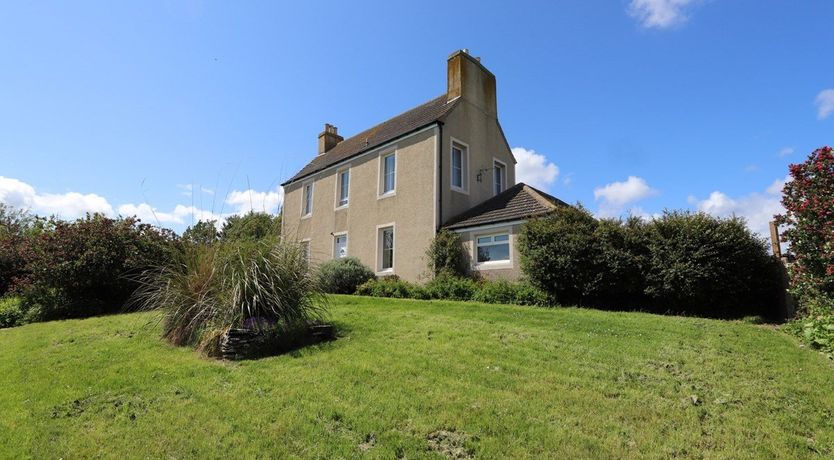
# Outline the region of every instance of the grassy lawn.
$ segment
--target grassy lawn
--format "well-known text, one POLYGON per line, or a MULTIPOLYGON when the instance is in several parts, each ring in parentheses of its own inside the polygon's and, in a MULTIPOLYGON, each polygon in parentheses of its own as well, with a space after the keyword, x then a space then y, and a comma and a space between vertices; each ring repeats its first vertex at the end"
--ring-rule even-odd
POLYGON ((766 327, 730 322, 574 309, 545 309, 446 302, 404 301, 335 296, 331 315, 343 334, 339 340, 278 357, 238 363, 223 363, 201 358, 189 349, 170 347, 161 341, 148 313, 39 324, 0 331, 0 458, 156 457, 441 458, 452 455, 492 458, 592 457, 827 458, 834 456, 834 367, 819 354, 799 347, 791 337, 766 327))

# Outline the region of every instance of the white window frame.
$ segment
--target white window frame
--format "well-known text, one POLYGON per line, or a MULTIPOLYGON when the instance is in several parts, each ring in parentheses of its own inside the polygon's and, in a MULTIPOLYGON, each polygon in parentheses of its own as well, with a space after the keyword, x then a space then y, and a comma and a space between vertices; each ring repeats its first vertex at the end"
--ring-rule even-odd
POLYGON ((469 183, 470 149, 468 143, 459 140, 450 136, 451 142, 450 141, 449 157, 450 189, 457 192, 469 195, 469 183), (461 150, 461 187, 454 185, 454 166, 453 149, 457 148, 461 150))
MULTIPOLYGON (((472 233, 473 252, 472 259, 477 270, 501 269, 512 268, 514 260, 514 253, 513 234, 510 229, 499 231, 494 231, 478 234, 472 233), (479 245, 478 238, 501 236, 507 235, 508 253, 508 260, 478 262, 478 249, 479 245)), ((494 246, 502 243, 491 243, 485 244, 482 246, 494 246)))
POLYGON ((397 174, 399 167, 396 147, 388 150, 381 151, 379 155, 378 166, 378 199, 381 199, 397 195, 396 194, 398 179, 397 174), (384 161, 390 156, 394 156, 394 182, 392 190, 384 191, 385 183, 385 169, 384 161))
POLYGON ((314 208, 315 184, 315 180, 310 180, 302 183, 301 215, 301 219, 306 219, 311 217, 313 213, 314 208), (310 195, 308 199, 306 191, 308 186, 310 187, 310 195), (307 205, 309 201, 309 212, 307 212, 307 205))
POLYGON ((351 182, 351 172, 350 165, 346 166, 346 167, 338 169, 336 173, 335 180, 335 202, 334 209, 337 210, 348 208, 350 203, 350 198, 351 190, 350 192, 351 182), (342 176, 345 172, 348 174, 348 183, 347 198, 345 203, 341 204, 342 176))
POLYGON ((506 190, 507 190, 507 164, 504 162, 494 157, 493 158, 493 179, 492 183, 493 195, 494 196, 506 190), (502 181, 502 190, 495 194, 495 169, 496 163, 501 165, 503 174, 502 181))
POLYGON ((333 233, 332 243, 332 247, 331 252, 334 259, 344 258, 349 256, 349 242, 348 231, 333 233), (345 255, 343 256, 338 255, 336 251, 337 249, 337 245, 336 243, 338 238, 343 237, 345 238, 345 255))
POLYGON ((393 274, 396 266, 396 249, 397 245, 396 240, 396 224, 392 222, 387 224, 377 225, 376 230, 376 275, 388 275, 393 274), (382 248, 383 240, 381 237, 382 231, 389 228, 392 230, 393 236, 393 246, 391 267, 389 268, 382 269, 383 257, 383 253, 382 248))

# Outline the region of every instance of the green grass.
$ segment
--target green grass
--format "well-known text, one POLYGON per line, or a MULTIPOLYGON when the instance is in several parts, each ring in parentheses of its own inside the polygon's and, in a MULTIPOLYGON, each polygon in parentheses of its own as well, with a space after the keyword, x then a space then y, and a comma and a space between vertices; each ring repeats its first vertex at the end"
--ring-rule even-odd
POLYGON ((799 347, 794 339, 771 328, 743 323, 575 309, 546 309, 465 303, 334 297, 332 316, 344 335, 339 340, 273 358, 229 364, 201 358, 190 349, 170 347, 161 341, 148 313, 29 325, 0 331, 0 458, 146 457, 195 458, 243 457, 298 458, 442 458, 433 433, 444 430, 440 446, 480 458, 604 457, 831 458, 834 453, 834 369, 820 354, 799 347))

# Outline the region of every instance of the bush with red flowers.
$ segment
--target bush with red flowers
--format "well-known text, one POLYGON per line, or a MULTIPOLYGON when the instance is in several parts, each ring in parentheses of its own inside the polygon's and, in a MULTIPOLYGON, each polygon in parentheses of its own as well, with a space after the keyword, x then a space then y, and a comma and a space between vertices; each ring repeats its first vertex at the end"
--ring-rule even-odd
POLYGON ((783 233, 783 241, 788 242, 795 259, 791 270, 793 287, 801 300, 810 296, 823 296, 830 299, 834 296, 834 150, 830 147, 823 147, 812 152, 804 163, 790 165, 789 169, 791 180, 784 185, 782 202, 786 213, 777 217, 777 222, 787 227, 783 233))

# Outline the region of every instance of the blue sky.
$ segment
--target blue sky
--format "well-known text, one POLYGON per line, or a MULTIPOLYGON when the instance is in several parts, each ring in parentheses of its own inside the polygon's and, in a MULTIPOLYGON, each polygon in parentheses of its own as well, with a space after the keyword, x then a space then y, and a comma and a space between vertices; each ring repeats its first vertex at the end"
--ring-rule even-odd
POLYGON ((834 143, 834 42, 830 35, 834 2, 822 0, 795 2, 759 0, 575 0, 554 2, 212 2, 190 1, 140 2, 6 2, 0 11, 0 201, 69 219, 87 211, 130 214, 180 230, 197 218, 256 209, 276 210, 282 200, 279 184, 315 156, 317 135, 327 121, 348 136, 445 92, 445 57, 458 48, 467 48, 498 76, 499 119, 519 159, 518 177, 569 202, 580 202, 599 215, 654 214, 666 208, 701 209, 718 215, 743 214, 759 232, 778 207, 778 190, 789 163, 801 161, 813 148, 834 143))

